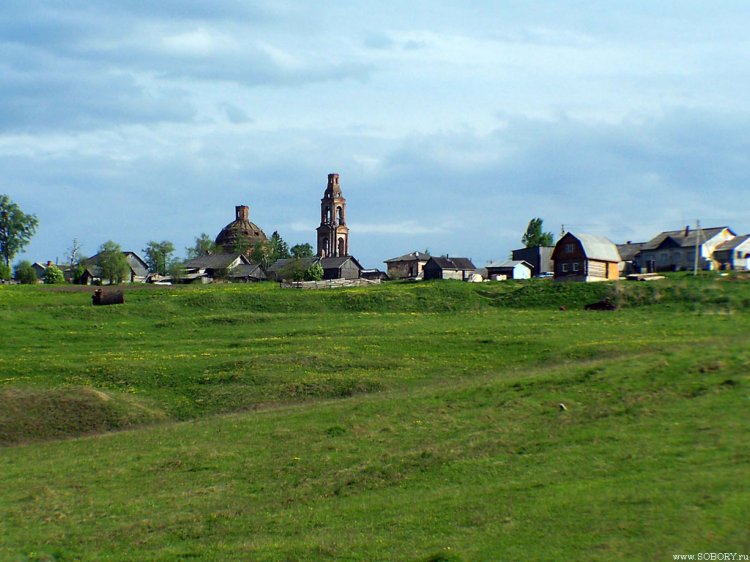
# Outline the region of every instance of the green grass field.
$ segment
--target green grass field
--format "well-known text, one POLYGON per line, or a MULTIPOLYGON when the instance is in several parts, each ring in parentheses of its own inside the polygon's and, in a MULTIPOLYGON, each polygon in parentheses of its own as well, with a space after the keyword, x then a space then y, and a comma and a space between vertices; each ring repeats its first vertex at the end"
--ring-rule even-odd
POLYGON ((273 284, 199 287, 126 287, 125 305, 91 307, 90 292, 51 287, 0 287, 0 560, 672 560, 672 554, 750 551, 750 279, 676 276, 664 282, 583 285, 550 282, 471 284, 436 282, 324 291, 284 290, 273 284), (622 307, 614 312, 583 311, 583 306, 608 296, 622 307))

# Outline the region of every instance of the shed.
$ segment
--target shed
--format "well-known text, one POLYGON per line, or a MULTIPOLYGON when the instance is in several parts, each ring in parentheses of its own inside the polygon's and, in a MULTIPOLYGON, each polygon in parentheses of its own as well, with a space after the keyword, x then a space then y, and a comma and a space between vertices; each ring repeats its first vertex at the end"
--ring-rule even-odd
POLYGON ((352 256, 341 256, 339 257, 324 257, 319 259, 324 272, 323 279, 360 279, 363 268, 359 262, 352 256))
POLYGON ((552 253, 555 247, 541 246, 525 248, 512 250, 512 260, 519 261, 526 261, 532 268, 532 276, 539 276, 553 271, 552 253))
POLYGON ((287 279, 291 279, 295 271, 303 271, 315 264, 319 263, 323 270, 323 279, 357 279, 361 277, 362 267, 356 259, 352 256, 328 257, 321 257, 315 256, 313 257, 280 259, 275 262, 268 268, 266 272, 268 279, 279 281, 287 279))
POLYGON ((490 280, 511 279, 531 279, 533 266, 524 260, 507 260, 500 262, 493 262, 486 266, 487 272, 487 276, 490 280))

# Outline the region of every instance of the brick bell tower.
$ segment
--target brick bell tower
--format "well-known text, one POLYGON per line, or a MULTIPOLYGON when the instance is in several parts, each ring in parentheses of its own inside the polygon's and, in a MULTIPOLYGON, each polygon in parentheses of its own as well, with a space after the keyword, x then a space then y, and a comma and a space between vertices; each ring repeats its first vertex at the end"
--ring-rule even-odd
POLYGON ((321 201, 321 223, 317 230, 317 257, 328 257, 349 256, 348 240, 349 230, 346 224, 346 201, 342 194, 339 182, 339 173, 328 174, 327 186, 321 201))

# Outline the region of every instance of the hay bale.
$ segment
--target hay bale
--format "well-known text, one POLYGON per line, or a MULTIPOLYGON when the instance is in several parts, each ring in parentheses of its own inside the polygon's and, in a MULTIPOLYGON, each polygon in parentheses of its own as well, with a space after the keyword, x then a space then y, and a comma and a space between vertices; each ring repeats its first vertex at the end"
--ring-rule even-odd
POLYGON ((119 290, 103 291, 103 289, 96 289, 92 297, 92 304, 96 306, 105 305, 124 304, 124 295, 123 291, 119 290))

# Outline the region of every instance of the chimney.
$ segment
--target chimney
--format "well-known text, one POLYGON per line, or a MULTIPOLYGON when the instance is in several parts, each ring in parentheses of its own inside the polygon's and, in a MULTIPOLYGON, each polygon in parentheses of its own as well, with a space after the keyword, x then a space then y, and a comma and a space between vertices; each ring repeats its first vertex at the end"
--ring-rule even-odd
POLYGON ((684 233, 685 238, 686 237, 688 236, 690 232, 690 228, 689 225, 686 225, 684 233))
POLYGON ((239 205, 241 206, 236 206, 236 221, 242 221, 249 222, 249 207, 244 205, 239 205))

